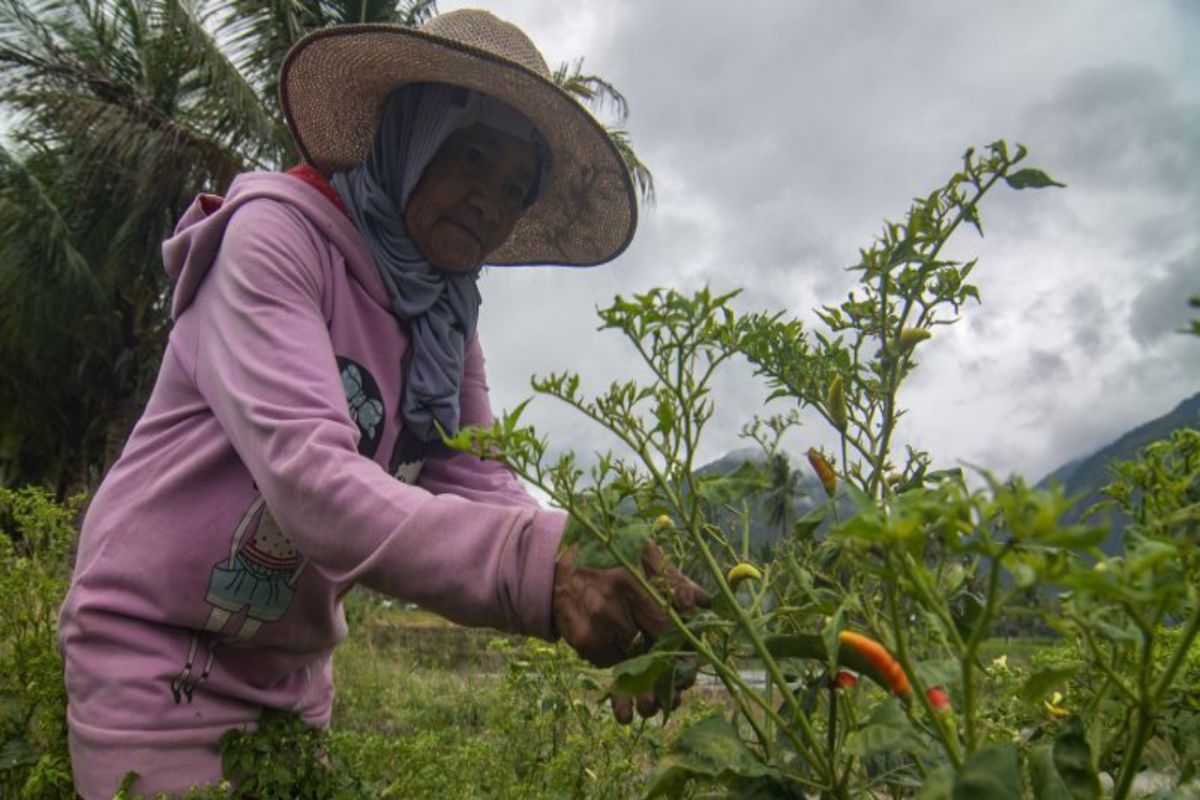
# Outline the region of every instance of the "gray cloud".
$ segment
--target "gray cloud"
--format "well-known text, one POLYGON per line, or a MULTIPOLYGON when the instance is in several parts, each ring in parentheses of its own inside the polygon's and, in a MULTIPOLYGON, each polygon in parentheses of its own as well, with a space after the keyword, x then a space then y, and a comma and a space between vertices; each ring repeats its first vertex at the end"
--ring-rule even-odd
MULTIPOLYGON (((585 54, 585 67, 612 80, 630 98, 633 145, 655 172, 660 194, 626 257, 598 271, 492 271, 485 282, 483 331, 496 405, 510 405, 528 395, 528 373, 572 366, 599 386, 632 370, 629 351, 611 334, 598 334, 592 309, 613 296, 654 287, 743 289, 738 308, 786 310, 809 321, 813 305, 840 302, 853 279, 842 270, 889 219, 956 170, 963 149, 1003 136, 1030 145, 1032 161, 1070 184, 1067 190, 1035 193, 997 190, 983 208, 986 239, 961 234, 946 252, 981 261, 975 276, 986 305, 966 309, 964 324, 935 336, 906 395, 902 435, 947 462, 964 459, 1036 476, 1165 410, 1200 383, 1200 345, 1167 335, 1164 312, 1172 293, 1200 291, 1180 284, 1197 271, 1196 217, 1200 214, 1200 17, 1192 0, 1137 4, 1114 0, 928 2, 913 4, 748 1, 735 7, 693 0, 615 1, 599 5, 497 0, 488 5, 528 30, 553 62, 585 54)), ((737 368, 718 382, 710 453, 736 447, 739 425, 761 407, 762 391, 737 368)), ((529 414, 554 440, 585 452, 601 441, 551 404, 537 404, 529 414)), ((799 434, 804 441, 821 439, 816 423, 799 434)))
POLYGON ((1142 345, 1147 345, 1182 328, 1196 313, 1187 305, 1187 298, 1200 293, 1200 247, 1194 252, 1167 265, 1165 272, 1155 280, 1143 286, 1134 299, 1130 311, 1130 329, 1135 339, 1142 345))
POLYGON ((1090 359, 1102 354, 1115 332, 1112 322, 1112 313, 1100 287, 1094 283, 1088 283, 1073 291, 1066 303, 1066 314, 1071 323, 1071 340, 1080 353, 1090 359))
POLYGON ((1061 353, 1042 349, 1035 349, 1030 353, 1025 372, 1025 379, 1038 385, 1048 381, 1058 381, 1070 376, 1070 370, 1067 362, 1061 353))

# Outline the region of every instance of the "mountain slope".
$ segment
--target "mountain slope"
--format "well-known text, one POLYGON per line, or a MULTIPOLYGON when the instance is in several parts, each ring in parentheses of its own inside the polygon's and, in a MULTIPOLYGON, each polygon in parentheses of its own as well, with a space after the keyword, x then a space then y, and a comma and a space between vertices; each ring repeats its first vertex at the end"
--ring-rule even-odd
MULTIPOLYGON (((1057 483, 1062 486, 1068 497, 1078 498, 1076 505, 1066 516, 1066 521, 1076 521, 1086 509, 1102 499, 1101 489, 1111 481, 1110 463, 1132 459, 1147 445, 1166 438, 1176 430, 1200 427, 1200 392, 1182 402, 1170 412, 1133 429, 1089 456, 1073 460, 1056 469, 1039 481, 1038 487, 1057 483)), ((1105 523, 1113 525, 1113 534, 1101 545, 1105 552, 1114 553, 1120 549, 1120 534, 1127 522, 1122 516, 1113 512, 1105 518, 1105 523)))
MULTIPOLYGON (((1077 498, 1077 503, 1065 519, 1066 523, 1076 521, 1086 509, 1102 499, 1100 490, 1112 480, 1109 465, 1114 462, 1132 459, 1147 445, 1167 437, 1173 432, 1182 428, 1200 428, 1200 392, 1182 402, 1169 413, 1134 428, 1088 456, 1074 459, 1057 468, 1038 482, 1038 487, 1046 487, 1054 483, 1060 484, 1068 497, 1077 498)), ((824 493, 804 458, 790 459, 793 468, 800 471, 801 482, 794 506, 792 520, 797 519, 815 505, 825 501, 824 493)), ((779 527, 769 524, 760 498, 750 504, 749 535, 752 552, 760 552, 779 536, 779 527)), ((733 451, 697 470, 700 475, 727 475, 747 461, 762 463, 764 458, 760 450, 750 448, 733 451)), ((1101 546, 1106 552, 1114 553, 1120 550, 1121 536, 1126 520, 1114 512, 1096 522, 1113 526, 1113 532, 1101 546)), ((731 517, 722 521, 728 523, 733 521, 731 517)))

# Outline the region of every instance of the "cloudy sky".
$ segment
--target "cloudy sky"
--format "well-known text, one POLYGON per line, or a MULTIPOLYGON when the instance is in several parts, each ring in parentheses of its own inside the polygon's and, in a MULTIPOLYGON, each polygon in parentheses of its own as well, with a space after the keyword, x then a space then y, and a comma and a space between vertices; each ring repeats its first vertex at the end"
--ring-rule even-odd
MULTIPOLYGON (((655 175, 658 203, 642 217, 636 241, 618 261, 594 270, 493 270, 484 276, 482 327, 495 408, 510 407, 531 394, 528 376, 571 367, 596 389, 631 373, 634 354, 615 333, 598 333, 594 310, 614 297, 654 287, 744 289, 738 304, 743 310, 783 310, 816 324, 811 308, 843 299, 852 279, 844 270, 888 218, 899 218, 914 195, 929 193, 955 170, 964 148, 1002 138, 1029 146, 1030 164, 1043 167, 1070 188, 1037 192, 995 191, 982 206, 986 239, 963 231, 952 246, 954 256, 981 258, 974 275, 984 301, 922 348, 922 365, 902 394, 904 440, 929 449, 939 464, 963 462, 1035 477, 1170 409, 1200 388, 1200 342, 1174 332, 1189 318, 1186 297, 1200 292, 1200 6, 1195 0, 1007 0, 714 2, 694 0, 563 2, 556 0, 442 2, 441 11, 482 4, 528 32, 552 65, 584 55, 585 70, 605 76, 629 98, 633 144, 655 175)), ((718 383, 718 412, 702 454, 709 459, 741 445, 736 432, 762 405, 763 391, 745 367, 734 367, 718 383)), ((605 445, 593 430, 546 398, 530 407, 529 418, 557 444, 587 453, 605 445)), ((830 439, 815 421, 788 441, 793 453, 830 439)))

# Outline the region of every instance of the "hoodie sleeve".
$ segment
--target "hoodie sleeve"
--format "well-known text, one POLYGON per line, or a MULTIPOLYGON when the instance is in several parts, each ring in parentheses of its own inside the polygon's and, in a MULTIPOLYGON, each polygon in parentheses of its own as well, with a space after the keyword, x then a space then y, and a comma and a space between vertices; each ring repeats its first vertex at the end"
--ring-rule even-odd
MULTIPOLYGON (((435 493, 449 493, 477 501, 540 509, 540 505, 526 490, 523 485, 507 467, 499 462, 463 453, 450 453, 427 458, 418 484, 435 493)), ((464 373, 460 396, 460 422, 462 426, 490 426, 494 420, 491 409, 485 370, 485 360, 478 336, 473 336, 467 344, 464 361, 464 373)))
POLYGON ((424 606, 464 624, 481 625, 550 638, 554 561, 564 522, 562 515, 528 506, 475 501, 449 493, 437 494, 398 481, 356 450, 356 429, 350 420, 322 307, 325 269, 319 236, 299 212, 271 200, 253 200, 240 207, 231 219, 211 273, 188 313, 200 314, 195 373, 196 382, 281 527, 328 580, 338 583, 358 582, 424 606))

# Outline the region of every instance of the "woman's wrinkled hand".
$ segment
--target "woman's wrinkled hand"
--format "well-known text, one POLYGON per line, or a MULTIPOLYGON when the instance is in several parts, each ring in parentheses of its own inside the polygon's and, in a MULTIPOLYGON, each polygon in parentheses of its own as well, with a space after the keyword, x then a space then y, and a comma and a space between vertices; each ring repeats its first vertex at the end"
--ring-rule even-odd
MULTIPOLYGON (((671 629, 672 623, 667 613, 624 567, 600 569, 573 566, 576 545, 562 552, 556 567, 553 600, 553 621, 558 634, 587 660, 600 667, 610 666, 645 652, 659 636, 671 629)), ((707 593, 667 563, 661 550, 654 542, 647 542, 642 552, 641 565, 644 574, 680 615, 687 616, 709 603, 707 593)), ((612 700, 614 715, 622 724, 631 721, 634 698, 614 696, 612 700)), ((650 693, 636 699, 637 710, 644 718, 653 715, 660 707, 659 699, 650 693)), ((678 692, 671 702, 678 706, 678 692)))

